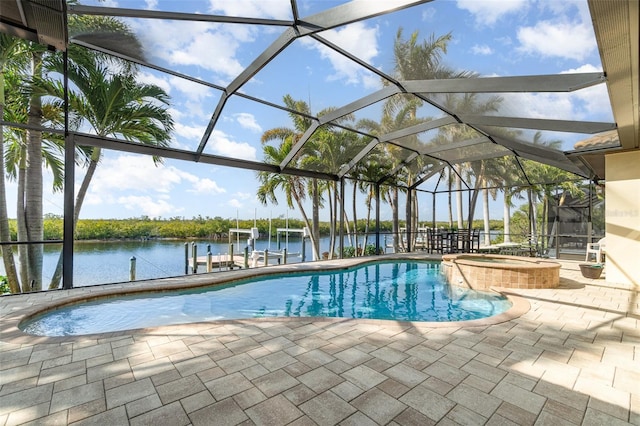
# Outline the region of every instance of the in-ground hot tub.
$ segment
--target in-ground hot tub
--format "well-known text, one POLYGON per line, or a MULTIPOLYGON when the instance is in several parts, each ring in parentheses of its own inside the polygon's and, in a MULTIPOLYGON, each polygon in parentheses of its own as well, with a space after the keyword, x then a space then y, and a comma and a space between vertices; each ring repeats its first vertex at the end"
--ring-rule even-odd
POLYGON ((451 285, 469 287, 479 290, 488 289, 493 286, 528 289, 556 288, 559 284, 559 276, 560 264, 546 259, 532 258, 502 255, 476 254, 450 254, 442 256, 442 270, 451 285))

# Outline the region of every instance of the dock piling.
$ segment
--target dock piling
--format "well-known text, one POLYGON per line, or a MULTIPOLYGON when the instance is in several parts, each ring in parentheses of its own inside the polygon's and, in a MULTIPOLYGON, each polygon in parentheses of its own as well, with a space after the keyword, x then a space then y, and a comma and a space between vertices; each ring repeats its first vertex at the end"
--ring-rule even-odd
MULTIPOLYGON (((212 272, 212 254, 210 250, 208 250, 207 255, 207 272, 212 272)), ((210 247, 209 245, 208 247, 210 247)))
POLYGON ((136 257, 134 256, 133 255, 130 259, 130 281, 135 281, 136 277, 136 257))
POLYGON ((192 241, 192 253, 193 263, 192 268, 193 274, 196 274, 197 272, 197 246, 194 241, 193 243, 192 241))
POLYGON ((185 242, 184 245, 185 251, 184 255, 185 267, 185 275, 188 275, 189 273, 189 247, 188 243, 185 242))

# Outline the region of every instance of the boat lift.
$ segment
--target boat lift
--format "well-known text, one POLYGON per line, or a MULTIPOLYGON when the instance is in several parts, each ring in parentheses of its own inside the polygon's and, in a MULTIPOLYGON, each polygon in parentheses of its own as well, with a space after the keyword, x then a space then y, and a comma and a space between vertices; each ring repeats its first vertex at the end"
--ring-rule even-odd
POLYGON ((249 229, 229 228, 229 254, 218 254, 217 258, 210 253, 210 248, 207 249, 207 256, 197 257, 197 246, 191 242, 192 256, 189 255, 189 244, 185 242, 185 276, 191 269, 195 274, 199 265, 205 265, 208 273, 216 268, 220 269, 225 268, 232 269, 236 266, 242 268, 269 266, 269 261, 273 259, 277 260, 277 264, 286 264, 288 257, 295 256, 300 257, 302 262, 306 260, 305 251, 305 241, 310 235, 308 228, 297 229, 277 228, 276 232, 277 240, 277 250, 270 251, 271 236, 269 236, 269 247, 264 250, 256 250, 256 241, 259 237, 259 231, 256 226, 249 229), (288 253, 289 233, 301 234, 301 251, 297 253, 288 253), (240 238, 243 234, 248 235, 247 244, 244 248, 243 254, 240 249, 240 238), (281 250, 281 233, 285 233, 285 247, 281 250), (234 235, 237 242, 238 254, 234 254, 234 235))
POLYGON ((306 227, 300 229, 282 228, 276 228, 276 238, 277 250, 281 250, 281 246, 282 242, 280 236, 281 238, 281 233, 285 233, 285 248, 288 252, 289 238, 289 233, 297 234, 301 234, 301 252, 297 253, 289 253, 289 256, 300 256, 303 263, 306 259, 305 248, 305 244, 306 240, 310 235, 309 229, 306 227))
POLYGON ((270 239, 268 248, 264 250, 256 250, 254 249, 251 251, 252 267, 258 266, 259 261, 262 260, 265 266, 269 266, 269 258, 276 258, 278 264, 286 264, 289 257, 294 256, 300 257, 302 262, 304 262, 306 258, 305 251, 305 239, 310 235, 307 227, 302 229, 276 228, 277 245, 277 249, 272 251, 270 248, 270 239), (297 253, 292 253, 288 251, 289 233, 296 233, 300 234, 302 239, 301 244, 301 251, 297 253), (285 233, 285 247, 282 249, 280 237, 281 233, 285 233))

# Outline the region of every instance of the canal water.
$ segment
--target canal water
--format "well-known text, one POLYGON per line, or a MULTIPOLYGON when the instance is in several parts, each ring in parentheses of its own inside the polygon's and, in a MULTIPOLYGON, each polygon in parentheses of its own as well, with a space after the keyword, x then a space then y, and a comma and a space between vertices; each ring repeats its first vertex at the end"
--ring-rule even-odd
MULTIPOLYGON (((74 287, 129 281, 130 258, 136 257, 136 279, 141 280, 185 275, 185 240, 149 240, 147 241, 129 241, 77 242, 74 247, 74 287)), ((47 287, 49 281, 55 270, 62 244, 45 244, 43 260, 43 287, 47 287)), ((197 246, 198 257, 206 256, 208 245, 214 258, 220 254, 225 256, 229 251, 228 241, 208 241, 200 240, 194 242, 197 246)), ((301 253, 301 238, 297 236, 289 236, 287 253, 301 253)), ((255 250, 278 250, 275 238, 270 241, 259 239, 255 245, 255 250)), ((242 254, 247 244, 247 239, 234 240, 234 254, 242 254)), ((305 250, 306 261, 312 261, 311 244, 307 238, 305 250)), ((320 240, 321 252, 329 250, 329 237, 320 240)), ((289 263, 301 262, 301 257, 293 255, 288 258, 289 263)), ((206 272, 205 265, 200 265, 197 272, 206 272)), ((0 261, 0 275, 4 275, 4 265, 0 261)), ((280 248, 286 248, 286 241, 282 240, 280 248)), ((191 242, 189 242, 189 255, 191 256, 191 242)), ((374 243, 374 239, 370 237, 369 244, 374 243)))

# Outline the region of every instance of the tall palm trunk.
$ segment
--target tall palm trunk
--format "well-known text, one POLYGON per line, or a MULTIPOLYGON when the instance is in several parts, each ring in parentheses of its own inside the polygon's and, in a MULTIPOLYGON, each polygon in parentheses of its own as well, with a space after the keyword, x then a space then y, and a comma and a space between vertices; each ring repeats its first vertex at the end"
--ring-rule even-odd
POLYGON ((327 188, 327 193, 329 202, 330 220, 329 226, 330 232, 330 240, 328 254, 328 258, 331 259, 333 258, 333 253, 335 249, 336 233, 336 217, 337 207, 333 203, 338 201, 335 197, 335 187, 332 195, 332 186, 334 186, 334 182, 329 182, 327 188))
POLYGON ((371 206, 373 197, 373 195, 370 190, 368 195, 367 204, 367 215, 365 227, 365 231, 364 233, 362 246, 366 248, 366 247, 368 243, 368 236, 370 228, 371 214, 371 210, 372 210, 371 206))
MULTIPOLYGON (((25 204, 26 166, 27 162, 26 157, 26 146, 21 147, 20 161, 18 166, 16 210, 17 220, 17 231, 18 241, 28 241, 28 237, 25 214, 25 204)), ((28 282, 28 250, 27 245, 23 244, 18 246, 19 262, 18 270, 20 281, 23 287, 23 291, 29 291, 28 282)))
MULTIPOLYGON (((416 231, 420 224, 419 223, 419 213, 418 196, 417 191, 414 191, 413 198, 414 200, 412 204, 413 216, 414 230, 416 231)), ((417 238, 417 231, 415 234, 417 238)), ((415 238, 414 240, 414 245, 415 243, 415 238)))
POLYGON ((545 236, 549 233, 548 226, 549 209, 550 201, 549 203, 550 198, 545 194, 543 201, 543 212, 542 225, 541 234, 539 238, 534 241, 536 243, 540 242, 540 249, 544 251, 545 249, 545 236))
POLYGON ((504 215, 503 222, 503 233, 504 237, 503 242, 510 242, 510 214, 511 200, 511 196, 506 188, 504 190, 503 217, 504 215))
POLYGON ((412 213, 411 204, 412 196, 411 191, 408 187, 407 189, 405 207, 405 221, 406 239, 406 243, 405 250, 408 251, 415 247, 415 242, 414 238, 415 232, 415 224, 412 220, 412 213))
POLYGON ((397 253, 400 247, 399 220, 398 203, 399 195, 399 191, 397 187, 392 188, 392 197, 390 201, 391 206, 392 210, 392 224, 393 240, 394 252, 397 253))
POLYGON ((455 166, 457 171, 455 180, 456 186, 456 191, 457 213, 457 221, 458 229, 463 229, 463 210, 462 193, 461 188, 462 190, 462 184, 460 176, 461 171, 459 166, 455 166))
MULTIPOLYGON (((351 227, 346 210, 346 208, 344 211, 343 222, 345 226, 345 234, 347 237, 347 244, 349 244, 349 246, 353 246, 358 243, 352 239, 351 234, 351 227)), ((339 197, 339 202, 341 206, 344 198, 340 197, 339 197)))
POLYGON ((482 185, 485 179, 485 163, 481 162, 479 170, 475 172, 476 178, 472 192, 471 198, 469 204, 469 208, 468 223, 471 224, 474 219, 477 202, 482 185))
MULTIPOLYGON (((0 125, 0 242, 7 242, 11 240, 8 217, 6 195, 4 157, 4 130, 2 125, 0 125)), ((14 259, 13 250, 11 245, 0 245, 0 251, 2 255, 4 267, 9 286, 11 293, 19 293, 21 290, 14 259)), ((0 117, 4 117, 4 76, 2 72, 0 75, 0 117)))
POLYGON ((535 195, 532 188, 529 188, 527 192, 528 192, 529 204, 530 236, 534 239, 537 235, 537 227, 536 220, 537 222, 536 214, 535 195))
MULTIPOLYGON (((301 200, 298 195, 294 193, 293 195, 294 199, 303 218, 305 225, 308 229, 312 229, 312 225, 310 221, 302 204, 301 200)), ((317 244, 315 237, 314 232, 310 232, 310 237, 312 249, 312 253, 315 260, 317 257, 318 253, 313 251, 316 250, 317 244)))
MULTIPOLYGON (((453 198, 451 195, 453 191, 453 177, 451 174, 451 167, 447 171, 447 196, 448 200, 449 222, 449 228, 453 228, 453 198)), ((436 219, 434 216, 433 220, 435 223, 436 219)), ((435 193, 433 196, 435 197, 435 193)))
MULTIPOLYGON (((489 206, 489 190, 485 188, 483 191, 483 209, 484 231, 485 235, 484 236, 484 245, 490 245, 490 229, 489 206)), ((486 188, 486 181, 485 186, 486 188)))
MULTIPOLYGON (((357 185, 354 180, 353 187, 352 203, 353 217, 353 240, 356 246, 356 256, 358 256, 357 244, 358 240, 357 219, 357 204, 356 199, 357 189, 357 185)), ((362 249, 364 254, 365 247, 363 244, 362 249)))
POLYGON ((347 238, 347 243, 349 246, 353 246, 351 235, 351 227, 346 210, 343 207, 343 203, 346 202, 342 196, 338 192, 336 188, 336 204, 336 209, 339 204, 341 207, 340 212, 336 212, 335 218, 339 218, 342 212, 345 214, 341 217, 343 218, 343 223, 345 227, 344 231, 347 238))
MULTIPOLYGON (((42 156, 42 132, 29 129, 27 133, 27 164, 25 188, 25 208, 24 215, 28 242, 43 241, 43 195, 42 156)), ((27 249, 28 255, 27 263, 28 273, 28 282, 22 284, 31 291, 38 291, 42 289, 42 281, 43 249, 42 244, 29 244, 27 249)), ((28 123, 31 128, 38 128, 42 121, 42 107, 40 95, 31 95, 28 114, 28 123)), ((42 59, 42 55, 35 52, 32 56, 32 75, 39 73, 42 59)))
POLYGON ((313 224, 312 231, 312 235, 315 237, 312 239, 313 245, 313 260, 317 260, 320 259, 319 252, 320 254, 319 243, 320 234, 319 231, 319 195, 318 182, 316 178, 312 178, 312 199, 313 203, 312 216, 313 224))

